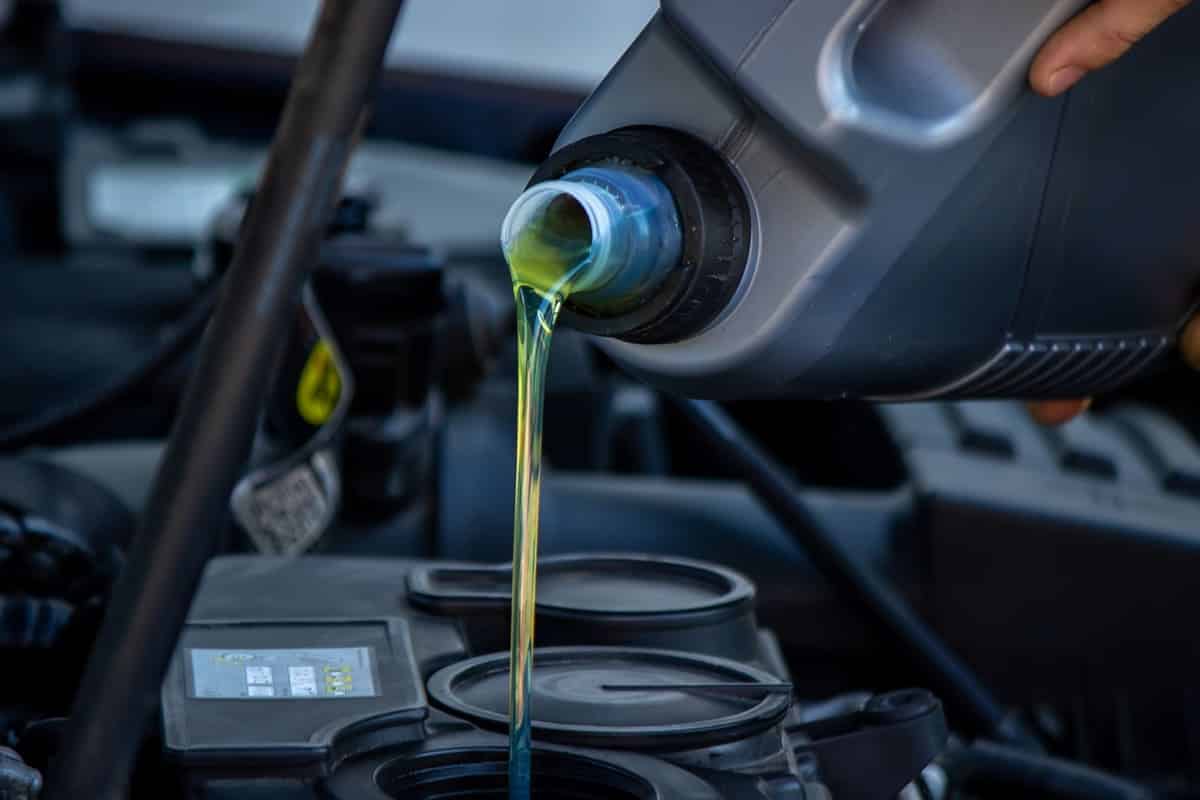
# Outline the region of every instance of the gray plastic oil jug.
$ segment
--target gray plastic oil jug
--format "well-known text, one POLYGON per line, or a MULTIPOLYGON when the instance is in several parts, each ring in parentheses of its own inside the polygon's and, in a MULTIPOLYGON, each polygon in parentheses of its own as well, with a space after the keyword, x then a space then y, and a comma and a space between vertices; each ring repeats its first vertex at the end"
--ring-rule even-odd
MULTIPOLYGON (((671 189, 683 242, 670 271, 617 314, 595 303, 567 302, 564 322, 603 337, 603 346, 619 363, 655 385, 685 394, 720 397, 775 391, 819 397, 1072 396, 1102 391, 1146 370, 1168 352, 1195 299, 1200 263, 1200 6, 1183 10, 1116 64, 1090 76, 1061 99, 1038 98, 1026 86, 1027 67, 1044 40, 1086 3, 1077 0, 662 0, 662 8, 568 125, 532 183, 571 179, 581 168, 637 170, 671 189)), ((601 187, 618 207, 621 189, 601 187)))

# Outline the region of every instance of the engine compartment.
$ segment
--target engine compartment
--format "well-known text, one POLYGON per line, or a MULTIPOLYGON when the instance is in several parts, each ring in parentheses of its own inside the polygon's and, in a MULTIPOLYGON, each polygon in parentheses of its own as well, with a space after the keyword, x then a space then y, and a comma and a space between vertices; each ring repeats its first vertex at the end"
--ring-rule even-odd
MULTIPOLYGON (((1038 428, 1017 404, 999 402, 820 409, 790 433, 815 445, 792 469, 805 477, 804 501, 822 525, 881 573, 1042 737, 1053 754, 1153 780, 1187 796, 1187 689, 1193 656, 1169 609, 1189 601, 1198 450, 1182 426, 1150 407, 1121 404, 1057 432, 1038 428), (854 440, 853 456, 820 444, 854 440), (1120 579, 1137 588, 1132 594, 1109 590, 1120 579)), ((316 790, 358 796, 486 796, 504 776, 504 738, 493 723, 468 722, 436 700, 427 683, 440 670, 506 649, 506 557, 511 509, 511 462, 511 386, 500 368, 437 418, 435 454, 417 490, 394 506, 349 500, 313 552, 298 558, 258 555, 246 534, 232 527, 197 596, 164 693, 163 736, 148 743, 133 796, 243 797, 310 797, 316 790), (328 741, 322 754, 291 755, 274 734, 260 739, 252 720, 278 718, 245 706, 325 700, 197 700, 182 660, 188 651, 380 646, 370 628, 379 625, 416 667, 405 685, 412 702, 376 697, 379 726, 309 722, 293 738, 311 752, 317 731, 328 741), (194 722, 189 704, 222 706, 210 751, 170 740, 194 722)), ((820 571, 795 538, 740 481, 692 455, 697 445, 671 406, 609 372, 581 342, 560 350, 548 413, 576 423, 547 424, 552 467, 546 477, 539 647, 690 651, 762 671, 791 684, 795 701, 773 733, 794 761, 695 774, 695 758, 638 747, 610 749, 534 739, 548 751, 546 789, 576 775, 581 752, 599 776, 553 789, 568 797, 608 796, 629 772, 660 792, 630 787, 631 797, 673 797, 657 781, 694 779, 715 797, 814 797, 851 795, 799 728, 835 722, 833 738, 872 729, 855 720, 868 702, 927 679, 820 571), (628 610, 671 589, 655 568, 697 560, 754 599, 739 633, 628 610), (616 585, 589 588, 588 569, 616 551, 634 565, 616 585), (554 604, 618 603, 630 603, 614 623, 573 617, 554 604), (615 419, 607 436, 581 429, 584 421, 615 419), (568 580, 555 589, 558 568, 568 580)), ((24 674, 56 676, 5 700, 9 734, 29 763, 48 769, 57 731, 103 606, 101 552, 125 543, 161 453, 161 443, 93 443, 9 460, 10 469, 60 473, 50 491, 69 499, 80 481, 109 504, 87 516, 17 513, 19 536, 10 539, 7 574, 23 573, 46 552, 60 553, 52 578, 6 593, 7 663, 24 674), (62 591, 71 565, 93 564, 93 594, 62 591)), ((968 773, 982 797, 1006 795, 1006 770, 969 774, 970 736, 954 735, 956 715, 946 712, 951 744, 930 749, 897 785, 916 796, 958 796, 968 773)), ((853 763, 911 751, 912 739, 868 739, 853 763)), ((749 426, 781 401, 755 401, 733 410, 749 426)), ((706 759, 748 746, 739 740, 711 746, 706 759)), ((24 489, 4 501, 16 513, 34 496, 24 489)), ((795 440, 780 439, 773 449, 795 455, 795 440)), ((697 590, 685 581, 684 600, 696 601, 697 590)), ((668 707, 693 705, 676 693, 668 707)))
MULTIPOLYGON (((336 797, 487 796, 505 789, 506 777, 494 765, 505 754, 507 657, 496 639, 507 616, 506 569, 480 565, 314 556, 298 560, 230 556, 211 563, 164 689, 164 745, 168 758, 179 765, 194 797, 245 797, 244 775, 299 784, 318 782, 336 797), (268 714, 254 698, 273 696, 288 708, 268 714)), ((911 781, 944 745, 945 725, 938 702, 926 692, 884 694, 862 703, 863 709, 822 720, 838 735, 821 734, 799 705, 792 709, 786 668, 773 635, 755 626, 752 584, 729 570, 689 560, 611 555, 546 558, 531 702, 539 709, 535 721, 535 796, 604 797, 824 797, 827 788, 867 783, 833 759, 821 776, 818 755, 831 738, 867 757, 893 747, 895 764, 882 759, 866 795, 889 796, 911 781)))
MULTIPOLYGON (((774 800, 1197 796, 1200 792, 1200 717, 1194 693, 1200 655, 1185 612, 1199 601, 1200 448, 1195 375, 1178 365, 1100 401, 1091 414, 1057 430, 1036 426, 1019 403, 817 404, 783 396, 725 404, 722 412, 785 480, 792 517, 676 403, 621 373, 584 336, 556 333, 547 402, 535 696, 535 797, 774 800), (1013 738, 983 736, 952 679, 917 656, 910 637, 882 622, 850 575, 869 578, 998 700, 1013 738)), ((215 543, 177 644, 164 684, 137 687, 153 701, 147 735, 128 735, 139 756, 122 798, 465 798, 506 796, 503 716, 516 399, 511 297, 495 236, 504 205, 519 190, 579 96, 388 73, 378 123, 369 129, 321 243, 281 361, 254 377, 268 398, 242 478, 255 502, 223 506, 222 522, 195 534, 215 543), (301 391, 333 403, 315 417, 296 399, 301 391), (328 343, 328 364, 310 376, 315 341, 328 343), (329 392, 329 365, 344 383, 329 392)), ((222 179, 225 192, 192 228, 167 214, 171 197, 195 191, 194 173, 257 174, 292 64, 151 43, 126 51, 92 30, 79 33, 78 118, 55 106, 36 108, 0 155, 0 250, 10 291, 0 293, 0 380, 0 664, 0 797, 35 798, 56 768, 73 712, 93 702, 79 690, 120 576, 148 570, 133 544, 136 529, 156 517, 150 498, 182 397, 253 199, 253 181, 222 179), (22 194, 31 176, 56 192, 22 194)), ((138 709, 108 721, 113 730, 139 731, 138 709)), ((42 79, 47 68, 37 60, 13 69, 42 79)))

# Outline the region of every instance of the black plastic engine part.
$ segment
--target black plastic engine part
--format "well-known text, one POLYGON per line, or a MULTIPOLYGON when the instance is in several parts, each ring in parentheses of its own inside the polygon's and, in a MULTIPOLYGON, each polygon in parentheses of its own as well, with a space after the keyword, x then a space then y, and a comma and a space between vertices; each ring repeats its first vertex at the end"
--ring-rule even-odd
POLYGON ((429 249, 365 234, 341 235, 323 244, 319 268, 314 272, 313 286, 351 364, 359 388, 351 412, 364 416, 387 414, 399 403, 418 407, 440 375, 441 362, 438 342, 447 309, 444 259, 429 249))
MULTIPOLYGON (((439 382, 448 386, 453 397, 469 393, 489 368, 503 332, 512 325, 511 302, 500 301, 479 282, 447 277, 447 260, 442 252, 373 230, 371 219, 378 202, 370 186, 345 188, 325 233, 312 281, 321 304, 345 350, 358 385, 353 411, 362 417, 389 413, 398 403, 419 408, 430 388, 439 382)), ((229 202, 217 215, 197 258, 197 271, 207 280, 227 270, 253 193, 246 193, 229 202)), ((285 413, 282 421, 297 424, 285 413)))
POLYGON ((802 741, 794 747, 796 754, 813 754, 821 767, 823 780, 838 800, 871 800, 896 797, 904 786, 945 748, 948 733, 940 702, 925 690, 911 689, 891 692, 871 697, 856 711, 790 727, 789 732, 802 741), (863 765, 868 763, 871 769, 864 770, 863 765))
POLYGON ((894 640, 925 678, 945 694, 953 712, 961 717, 961 723, 980 734, 1038 749, 1036 740, 1015 717, 1007 715, 988 689, 971 670, 916 613, 902 596, 821 525, 806 503, 802 491, 789 475, 714 402, 673 399, 710 446, 743 476, 766 506, 785 523, 826 577, 838 587, 847 601, 854 604, 894 640))
MULTIPOLYGON (((34 640, 45 638, 16 623, 23 615, 16 612, 16 595, 25 600, 32 598, 58 598, 69 605, 79 603, 107 590, 119 571, 123 559, 122 552, 132 534, 135 520, 129 510, 104 487, 72 470, 50 462, 27 458, 0 458, 0 573, 3 577, 4 621, 4 642, 17 645, 34 643, 22 640, 31 635, 34 640)), ((31 615, 28 621, 35 622, 40 615, 31 615)))
MULTIPOLYGON (((415 606, 402 588, 407 575, 436 576, 444 569, 481 577, 482 593, 494 593, 498 572, 474 565, 308 556, 300 559, 231 556, 211 562, 163 692, 165 746, 194 798, 233 798, 256 786, 264 798, 393 797, 474 797, 504 789, 505 737, 482 729, 504 729, 506 655, 475 656, 460 618, 415 606)), ((732 660, 683 649, 651 650, 615 643, 618 615, 629 612, 629 597, 601 592, 585 594, 571 613, 610 615, 604 645, 539 649, 535 657, 535 747, 555 754, 543 764, 546 797, 666 797, 692 797, 665 789, 645 795, 637 781, 612 780, 612 767, 655 785, 706 787, 696 796, 742 800, 828 800, 819 782, 822 760, 808 751, 805 771, 791 770, 793 748, 809 745, 806 738, 790 739, 783 726, 791 695, 787 672, 765 631, 757 631, 757 659, 732 660), (558 769, 583 762, 598 764, 597 771, 558 769)), ((624 587, 631 597, 657 580, 676 581, 650 616, 665 624, 712 623, 725 603, 752 617, 753 587, 744 578, 712 565, 620 555, 560 558, 561 593, 551 590, 549 606, 568 605, 567 584, 624 587)), ((889 744, 909 755, 922 747, 902 733, 909 720, 878 717, 871 726, 901 731, 889 744)), ((630 616, 629 636, 636 641, 648 627, 630 616)), ((586 640, 589 625, 576 622, 578 638, 586 640)))
MULTIPOLYGON (((354 394, 342 438, 345 454, 342 463, 347 508, 358 521, 372 521, 423 503, 433 505, 435 451, 442 424, 443 394, 453 400, 468 396, 489 370, 504 332, 513 319, 510 307, 480 282, 448 277, 442 253, 370 230, 370 217, 375 204, 369 192, 347 190, 326 230, 311 285, 354 382, 354 394)), ((323 423, 307 418, 298 401, 297 388, 314 353, 315 341, 302 315, 297 320, 279 364, 263 424, 274 449, 297 449, 314 436, 323 423)), ((215 218, 211 236, 196 261, 204 275, 220 275, 227 267, 253 195, 249 193, 230 202, 215 218)))
MULTIPOLYGON (((335 392, 353 383, 354 391, 348 411, 355 417, 334 433, 336 448, 348 451, 339 463, 346 476, 337 483, 359 517, 393 513, 430 493, 432 455, 440 413, 438 398, 431 396, 440 371, 439 342, 446 305, 443 295, 444 262, 427 248, 370 232, 370 221, 377 200, 368 187, 346 187, 325 229, 312 279, 313 302, 328 321, 325 336, 316 333, 307 313, 299 313, 274 373, 273 387, 265 410, 261 451, 271 459, 301 449, 329 422, 319 397, 316 404, 304 404, 305 380, 316 359, 325 364, 321 341, 336 349, 347 375, 340 375, 336 366, 324 368, 327 382, 314 391, 335 392)), ((216 215, 195 262, 200 277, 210 279, 226 272, 255 194, 247 192, 229 201, 216 215)))
POLYGON ((442 374, 444 336, 448 311, 443 260, 428 250, 363 235, 336 237, 323 246, 321 262, 312 283, 344 352, 357 388, 345 434, 343 467, 348 510, 361 519, 396 512, 433 494, 435 448, 442 421, 442 402, 438 384, 442 374))
POLYGON ((940 631, 1010 702, 1052 708, 1060 721, 1059 748, 1106 769, 1143 777, 1191 774, 1198 751, 1190 743, 1197 719, 1188 701, 1200 662, 1190 627, 1180 624, 1180 611, 1200 604, 1195 577, 1200 566, 1196 535, 1200 506, 1200 443, 1168 417, 1145 408, 1125 407, 1091 413, 1063 427, 1049 430, 1035 424, 1019 403, 984 402, 880 407, 880 413, 902 449, 913 485, 920 528, 914 545, 927 555, 927 614, 940 631))
POLYGON ((0 702, 21 709, 5 720, 6 724, 43 713, 62 713, 71 700, 78 663, 86 654, 107 596, 124 563, 123 551, 134 531, 134 515, 108 489, 72 469, 32 457, 0 458, 0 660, 4 674, 23 678, 4 682, 0 689, 0 702))
MULTIPOLYGON (((708 749, 738 741, 744 744, 762 738, 771 739, 770 732, 783 718, 790 705, 790 684, 783 684, 780 694, 778 678, 752 667, 695 653, 622 647, 537 648, 530 688, 530 704, 534 709, 533 734, 536 740, 568 745, 640 752, 674 752, 708 749)), ((449 666, 431 676, 426 687, 433 704, 449 713, 496 732, 507 731, 509 671, 505 653, 495 653, 449 666)), ((779 755, 780 738, 776 730, 773 750, 765 755, 779 755)), ((716 766, 721 760, 710 758, 708 764, 716 766)))
MULTIPOLYGON (((806 668, 802 686, 811 696, 834 694, 862 686, 885 686, 897 677, 875 626, 829 588, 799 542, 743 484, 731 480, 660 478, 564 471, 547 467, 543 474, 540 550, 542 559, 570 553, 643 552, 670 559, 682 556, 719 564, 751 577, 756 586, 758 619, 777 634, 784 650, 806 668), (820 625, 796 623, 819 618, 820 625)), ((511 557, 513 424, 512 399, 489 388, 470 409, 451 409, 441 450, 438 536, 432 552, 413 547, 398 535, 352 530, 335 540, 343 553, 387 552, 396 555, 435 554, 446 559, 501 562, 511 557)), ((912 500, 904 487, 888 492, 806 490, 805 501, 816 520, 861 562, 869 564, 918 606, 924 553, 908 549, 905 538, 898 536, 912 517, 912 500)), ((490 651, 507 648, 504 623, 483 630, 491 635, 490 651)), ((485 641, 471 617, 465 617, 470 638, 485 641)), ((555 622, 539 622, 539 641, 550 642, 543 634, 555 622)), ((917 675, 908 675, 903 683, 920 683, 917 675)), ((648 640, 643 646, 675 646, 648 640)), ((489 588, 499 596, 505 592, 493 583, 489 588)), ((681 434, 700 440, 686 426, 681 434)), ((579 644, 568 638, 553 644, 579 644)), ((737 653, 711 652, 737 659, 737 653)), ((888 443, 880 425, 879 439, 888 443)))
POLYGON ((174 661, 163 690, 164 743, 174 757, 198 775, 210 770, 217 776, 246 762, 269 774, 320 775, 344 755, 362 746, 358 738, 367 737, 374 747, 422 738, 421 726, 428 714, 406 624, 402 619, 381 617, 308 622, 189 622, 180 643, 182 657, 174 661))
MULTIPOLYGON (((333 800, 480 800, 507 798, 507 750, 504 738, 475 732, 443 734, 400 752, 387 752, 348 763, 325 784, 333 800)), ((533 800, 654 800, 683 797, 692 800, 720 800, 724 796, 695 775, 659 759, 633 754, 578 751, 539 745, 533 751, 533 800)))
MULTIPOLYGON (((687 651, 752 662, 760 659, 760 633, 755 618, 755 593, 753 585, 737 572, 707 563, 672 557, 591 554, 539 558, 538 639, 539 646, 610 644, 687 651)), ((487 566, 462 564, 413 569, 408 578, 409 602, 432 613, 463 618, 472 645, 478 650, 503 651, 511 598, 511 568, 508 564, 487 566)))
POLYGON ((312 284, 345 355, 357 386, 346 431, 344 467, 348 506, 361 519, 397 512, 422 500, 433 504, 437 442, 442 429, 444 396, 453 400, 469 395, 489 370, 506 325, 512 321, 511 309, 480 284, 448 278, 444 258, 429 249, 365 235, 341 235, 325 243, 312 284))

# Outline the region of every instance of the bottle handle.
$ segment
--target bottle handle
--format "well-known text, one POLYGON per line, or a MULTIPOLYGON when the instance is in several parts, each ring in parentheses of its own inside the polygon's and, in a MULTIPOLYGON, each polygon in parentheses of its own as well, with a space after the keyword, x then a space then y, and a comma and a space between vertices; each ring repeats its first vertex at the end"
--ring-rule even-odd
POLYGON ((1087 2, 1080 0, 860 0, 841 19, 823 46, 818 69, 819 92, 829 113, 841 124, 916 147, 943 147, 967 137, 994 121, 1024 88, 1029 65, 1045 40, 1087 2))

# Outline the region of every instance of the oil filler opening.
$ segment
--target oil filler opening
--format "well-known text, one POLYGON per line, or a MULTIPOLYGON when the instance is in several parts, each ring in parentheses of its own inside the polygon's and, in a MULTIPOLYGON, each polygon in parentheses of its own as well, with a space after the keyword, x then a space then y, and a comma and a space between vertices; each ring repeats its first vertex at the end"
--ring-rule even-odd
MULTIPOLYGON (((399 759, 380 768, 375 776, 378 787, 389 797, 407 800, 480 800, 484 798, 503 800, 508 797, 508 781, 505 750, 497 748, 478 748, 426 754, 414 759, 399 759)), ((615 766, 574 755, 537 751, 533 760, 532 800, 649 800, 660 795, 646 780, 615 766)))

